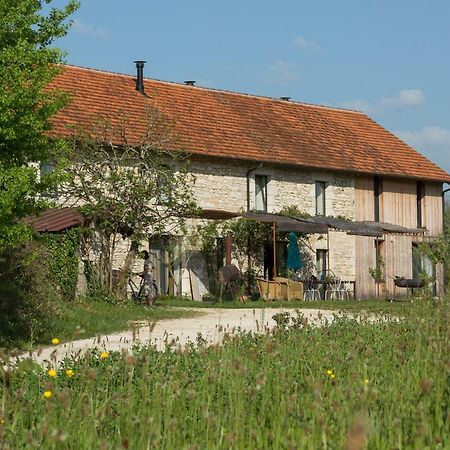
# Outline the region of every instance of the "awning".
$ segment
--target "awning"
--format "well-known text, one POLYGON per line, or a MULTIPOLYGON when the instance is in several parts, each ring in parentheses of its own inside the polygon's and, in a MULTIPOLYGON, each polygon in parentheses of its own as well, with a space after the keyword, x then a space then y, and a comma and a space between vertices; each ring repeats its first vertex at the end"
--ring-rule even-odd
POLYGON ((50 209, 35 217, 28 217, 23 221, 39 232, 60 232, 73 227, 81 225, 84 223, 83 216, 79 213, 77 209, 68 207, 66 208, 60 208, 50 209))
POLYGON ((275 223, 279 231, 286 232, 294 232, 314 234, 318 234, 327 233, 327 227, 325 224, 317 223, 307 220, 303 220, 291 217, 281 215, 264 213, 245 213, 240 216, 250 220, 254 220, 263 223, 275 223))

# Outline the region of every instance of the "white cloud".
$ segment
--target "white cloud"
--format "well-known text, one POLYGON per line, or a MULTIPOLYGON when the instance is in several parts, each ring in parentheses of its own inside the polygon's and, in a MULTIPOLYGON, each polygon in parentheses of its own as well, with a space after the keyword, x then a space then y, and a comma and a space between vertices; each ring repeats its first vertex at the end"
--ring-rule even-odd
POLYGON ((314 41, 306 39, 306 38, 302 36, 299 36, 294 39, 294 45, 298 47, 303 50, 311 51, 316 52, 320 52, 322 49, 321 45, 314 41))
POLYGON ((281 61, 277 61, 268 67, 267 73, 264 80, 268 83, 277 84, 283 86, 288 86, 292 85, 301 81, 301 76, 298 72, 299 68, 299 64, 290 63, 281 61))
POLYGON ((425 97, 423 93, 420 89, 404 89, 399 92, 396 96, 390 97, 382 97, 379 102, 381 107, 386 108, 393 108, 400 109, 404 108, 417 106, 421 105, 425 103, 425 97))
POLYGON ((72 26, 74 31, 79 34, 87 35, 96 38, 103 40, 108 40, 112 37, 109 31, 105 29, 95 27, 89 24, 86 24, 76 19, 75 19, 72 26))
POLYGON ((442 128, 438 126, 428 126, 417 130, 407 131, 395 131, 394 133, 401 139, 422 153, 426 157, 434 162, 445 170, 450 174, 450 129, 442 128))
POLYGON ((383 113, 383 112, 391 110, 400 110, 420 106, 425 103, 425 96, 422 90, 418 89, 403 89, 396 95, 389 97, 382 97, 377 101, 372 103, 362 99, 356 99, 339 103, 338 106, 345 108, 354 109, 365 112, 370 115, 383 113))

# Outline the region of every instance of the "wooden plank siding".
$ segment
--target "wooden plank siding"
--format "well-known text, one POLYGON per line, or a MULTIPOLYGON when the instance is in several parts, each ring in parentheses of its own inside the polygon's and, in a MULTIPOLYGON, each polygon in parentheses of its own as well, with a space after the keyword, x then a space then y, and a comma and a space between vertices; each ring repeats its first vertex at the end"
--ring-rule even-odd
POLYGON ((416 181, 382 178, 382 192, 380 200, 380 221, 410 228, 417 227, 417 185, 416 181))
MULTIPOLYGON (((381 193, 379 201, 380 211, 380 221, 411 228, 417 228, 417 180, 381 178, 381 193)), ((424 238, 420 235, 385 233, 382 246, 382 256, 384 261, 385 283, 380 286, 380 296, 398 297, 407 294, 406 289, 396 287, 392 278, 396 276, 412 277, 412 247, 414 242, 419 242, 424 238)), ((358 236, 355 241, 355 275, 357 298, 376 298, 376 284, 368 271, 376 266, 375 238, 358 236)), ((427 230, 426 235, 435 236, 442 233, 442 183, 436 183, 426 182, 424 196, 422 203, 422 224, 427 230)), ((355 176, 355 219, 361 221, 374 221, 374 176, 355 176)), ((442 267, 436 267, 437 289, 438 295, 442 290, 442 284, 443 280, 442 267)))
POLYGON ((374 220, 374 178, 366 176, 355 176, 355 221, 370 221, 374 220))
POLYGON ((429 232, 430 236, 435 236, 443 233, 443 225, 442 194, 443 188, 442 183, 425 183, 425 196, 423 202, 423 219, 424 225, 429 232))
POLYGON ((360 299, 375 298, 376 296, 376 286, 374 281, 369 272, 369 268, 376 266, 375 238, 360 236, 356 236, 355 245, 356 272, 355 281, 356 298, 360 299))

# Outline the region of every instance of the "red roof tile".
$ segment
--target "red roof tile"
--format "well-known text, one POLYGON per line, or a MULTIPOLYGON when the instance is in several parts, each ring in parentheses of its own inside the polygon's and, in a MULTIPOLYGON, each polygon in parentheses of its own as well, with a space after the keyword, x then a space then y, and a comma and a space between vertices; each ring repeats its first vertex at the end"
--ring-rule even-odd
POLYGON ((70 66, 65 66, 63 72, 53 81, 52 86, 70 92, 73 100, 56 117, 54 123, 54 133, 60 136, 67 136, 73 133, 72 126, 81 126, 88 129, 100 117, 105 117, 114 125, 121 125, 124 115, 128 120, 128 138, 130 143, 139 144, 146 128, 146 106, 156 107, 175 123, 178 137, 176 148, 194 154, 277 163, 313 168, 414 178, 450 182, 450 175, 362 113, 358 112, 190 86, 167 82, 145 79, 146 98, 135 90, 135 79, 130 76, 70 66))

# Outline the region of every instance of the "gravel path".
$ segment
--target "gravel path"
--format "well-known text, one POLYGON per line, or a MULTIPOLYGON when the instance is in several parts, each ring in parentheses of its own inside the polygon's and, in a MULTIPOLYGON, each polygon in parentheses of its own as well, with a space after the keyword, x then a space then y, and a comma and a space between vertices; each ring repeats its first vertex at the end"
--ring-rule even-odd
MULTIPOLYGON (((153 344, 158 350, 162 350, 168 345, 178 345, 182 346, 190 342, 195 342, 199 333, 210 344, 220 343, 225 333, 232 333, 239 330, 257 332, 264 332, 275 327, 273 316, 278 313, 287 312, 295 316, 295 309, 219 309, 191 308, 200 314, 196 317, 162 320, 152 324, 138 322, 134 330, 124 331, 94 338, 78 340, 55 346, 40 349, 30 354, 23 354, 21 358, 30 357, 38 363, 50 366, 55 366, 67 356, 84 354, 88 349, 97 348, 102 351, 130 351, 135 344, 153 344)), ((319 325, 333 320, 334 311, 311 309, 302 309, 301 313, 311 322, 319 325)))

